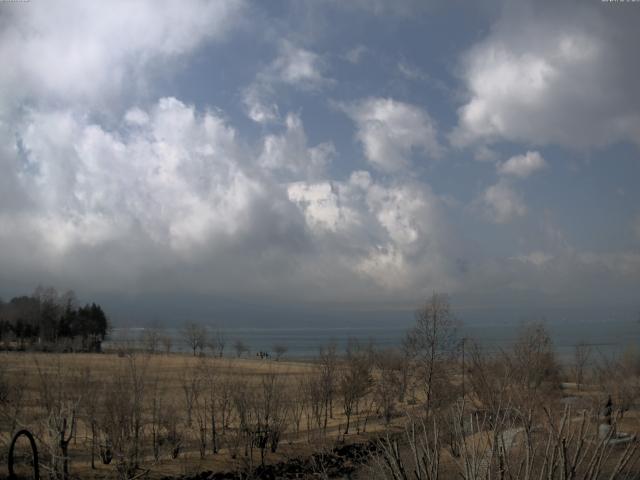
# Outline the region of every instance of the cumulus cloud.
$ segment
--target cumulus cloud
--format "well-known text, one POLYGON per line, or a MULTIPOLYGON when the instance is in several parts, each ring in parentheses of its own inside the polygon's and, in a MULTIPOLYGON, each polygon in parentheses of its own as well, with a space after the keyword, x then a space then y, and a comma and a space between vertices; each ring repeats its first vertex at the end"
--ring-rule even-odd
POLYGON ((440 213, 441 205, 438 199, 426 185, 411 183, 385 185, 374 181, 368 172, 359 171, 353 173, 347 182, 323 182, 312 184, 297 182, 289 186, 289 198, 296 203, 304 213, 308 226, 324 239, 323 244, 332 246, 334 255, 338 254, 341 262, 364 279, 369 280, 385 291, 401 295, 420 292, 429 285, 437 284, 444 288, 453 288, 455 284, 453 269, 443 254, 448 234, 448 227, 440 213))
POLYGON ((570 2, 560 5, 555 2, 526 2, 517 7, 505 8, 505 12, 486 38, 471 48, 462 61, 462 78, 468 93, 468 99, 459 110, 459 124, 452 137, 454 142, 464 145, 480 142, 519 141, 540 145, 554 144, 582 148, 626 140, 637 143, 640 136, 640 93, 632 80, 638 75, 635 46, 640 39, 635 12, 598 3, 570 2))
MULTIPOLYGON (((77 4, 61 0, 46 9, 0 4, 0 55, 10 67, 0 72, 0 287, 5 291, 40 281, 102 291, 186 291, 258 298, 363 302, 414 299, 435 289, 456 292, 492 292, 499 300, 508 291, 581 292, 587 278, 618 285, 638 284, 640 268, 637 251, 597 252, 548 240, 535 241, 534 214, 526 227, 532 236, 497 258, 487 256, 483 245, 468 247, 459 217, 460 199, 470 187, 469 175, 455 176, 459 161, 436 172, 457 180, 439 185, 437 195, 411 168, 419 158, 436 159, 444 154, 436 122, 421 105, 376 96, 400 75, 439 87, 439 71, 423 63, 387 61, 389 77, 373 84, 345 78, 338 107, 354 122, 355 134, 372 171, 355 171, 346 154, 336 163, 336 146, 324 136, 337 132, 333 126, 319 128, 295 112, 326 108, 325 90, 336 86, 326 59, 337 58, 352 62, 356 80, 369 72, 356 67, 375 44, 346 51, 345 43, 324 42, 322 51, 311 43, 321 37, 306 36, 304 45, 277 39, 275 57, 267 60, 240 95, 249 118, 262 125, 242 131, 231 115, 204 104, 195 106, 170 96, 188 85, 162 81, 163 93, 154 91, 157 78, 188 65, 188 55, 204 45, 225 40, 236 24, 243 20, 244 1, 172 3, 144 1, 77 4), (303 104, 280 109, 277 101, 292 89, 303 104)), ((508 9, 481 42, 467 52, 460 69, 465 93, 452 141, 472 148, 477 158, 494 162, 498 178, 473 203, 495 223, 508 223, 528 213, 515 179, 527 178, 548 165, 537 145, 591 146, 640 138, 634 50, 638 35, 632 18, 591 5, 566 8, 548 4, 508 9), (522 153, 499 163, 502 141, 515 142, 522 153)), ((369 0, 336 8, 386 14, 397 7, 369 0)), ((413 82, 401 82, 406 98, 415 94, 413 82)), ((271 19, 269 7, 245 9, 249 14, 259 11, 271 19)), ((377 46, 374 54, 391 55, 377 46)), ((346 141, 339 132, 333 141, 346 141)))
POLYGON ((288 187, 288 196, 291 201, 300 205, 304 213, 307 223, 312 230, 317 231, 328 230, 334 232, 346 222, 345 215, 345 210, 339 206, 338 196, 334 191, 330 182, 323 182, 312 184, 304 182, 291 183, 288 187))
POLYGON ((370 98, 362 101, 350 104, 340 104, 340 108, 356 123, 357 131, 356 135, 363 147, 366 159, 377 169, 387 172, 397 171, 407 167, 410 163, 411 157, 414 152, 420 152, 432 158, 438 158, 443 150, 438 141, 435 123, 425 110, 413 105, 388 98, 370 98))
POLYGON ((496 223, 506 223, 517 217, 525 215, 527 209, 521 197, 511 188, 507 182, 499 181, 499 182, 487 188, 482 194, 480 198, 480 202, 489 218, 496 223))
POLYGON ((21 183, 39 209, 30 219, 44 231, 56 224, 55 252, 72 250, 77 245, 98 243, 108 240, 110 235, 124 235, 133 227, 140 229, 154 241, 176 250, 186 252, 215 233, 231 235, 240 228, 239 219, 255 199, 264 193, 261 186, 242 171, 234 130, 212 112, 198 117, 193 108, 173 98, 164 98, 149 113, 136 109, 128 111, 124 120, 133 127, 123 134, 106 130, 68 111, 34 112, 25 119, 20 137, 34 173, 22 172, 21 183))
POLYGON ((317 53, 301 48, 288 41, 284 41, 281 45, 279 55, 270 66, 268 74, 275 77, 286 84, 292 85, 304 90, 313 90, 331 84, 332 80, 324 76, 323 72, 326 68, 322 59, 317 53))
POLYGON ((115 291, 167 289, 209 292, 238 292, 239 288, 257 294, 275 294, 295 275, 298 286, 313 281, 293 261, 313 243, 305 231, 304 218, 279 184, 255 168, 255 159, 245 148, 235 129, 215 111, 200 112, 174 98, 164 98, 148 109, 131 109, 123 117, 124 128, 116 130, 92 122, 86 117, 67 110, 33 111, 17 127, 24 158, 18 161, 16 186, 26 199, 21 209, 0 209, 0 241, 3 245, 0 255, 3 272, 0 283, 5 287, 30 279, 115 291), (264 284, 275 275, 279 281, 264 284))
POLYGON ((21 209, 0 209, 3 275, 15 282, 25 278, 35 278, 115 291, 141 288, 148 291, 179 288, 204 292, 242 292, 260 295, 281 295, 284 290, 311 298, 363 300, 367 298, 420 295, 425 288, 456 283, 444 251, 447 228, 438 199, 424 183, 377 182, 368 172, 355 172, 345 181, 328 181, 323 175, 284 183, 282 173, 305 177, 316 163, 322 164, 333 152, 326 146, 309 147, 299 117, 290 114, 283 136, 266 136, 261 156, 254 156, 237 131, 218 111, 201 111, 174 98, 163 98, 149 108, 132 108, 123 114, 119 129, 108 128, 73 110, 31 110, 16 127, 21 148, 13 148, 18 189, 25 198, 21 209))
POLYGON ((505 176, 511 176, 521 178, 525 178, 537 171, 546 167, 546 162, 538 151, 529 151, 523 155, 519 155, 509 158, 506 162, 502 163, 497 166, 498 173, 505 176))
POLYGON ((319 54, 297 46, 289 41, 283 40, 280 44, 278 55, 265 69, 259 72, 254 81, 243 91, 243 101, 248 116, 257 123, 269 123, 279 120, 277 103, 273 99, 279 85, 290 86, 303 91, 316 91, 333 84, 333 80, 325 76, 326 64, 319 54))
POLYGON ((75 2, 60 0, 47 5, 48 7, 1 5, 4 26, 0 32, 0 56, 6 65, 12 65, 0 77, 0 89, 3 103, 27 101, 31 103, 44 101, 87 102, 106 104, 125 89, 130 93, 132 89, 145 87, 149 67, 159 67, 162 63, 188 53, 208 39, 221 39, 234 25, 243 6, 242 0, 222 1, 194 1, 187 4, 149 0, 102 2, 75 2))
POLYGON ((285 121, 286 131, 280 135, 267 135, 264 139, 262 152, 259 159, 260 165, 265 169, 284 171, 299 178, 313 178, 322 176, 335 154, 335 148, 332 142, 321 143, 313 147, 308 147, 306 134, 301 120, 298 115, 289 113, 285 121))
POLYGON ((243 101, 246 111, 248 117, 255 122, 264 124, 274 122, 280 118, 278 106, 271 98, 272 92, 271 86, 264 83, 254 83, 245 89, 243 93, 243 101))

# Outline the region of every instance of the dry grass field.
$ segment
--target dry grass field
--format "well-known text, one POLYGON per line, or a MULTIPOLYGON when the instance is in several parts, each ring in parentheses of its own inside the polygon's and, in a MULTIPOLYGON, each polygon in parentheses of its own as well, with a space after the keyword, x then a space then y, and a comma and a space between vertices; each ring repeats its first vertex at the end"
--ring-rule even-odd
POLYGON ((322 382, 321 367, 308 363, 254 359, 197 357, 177 354, 168 355, 60 354, 2 352, 0 356, 2 381, 9 389, 0 425, 0 456, 4 465, 11 431, 25 427, 35 434, 42 458, 61 456, 56 444, 60 435, 72 437, 68 449, 69 466, 72 476, 83 478, 117 476, 132 454, 141 471, 149 471, 150 478, 172 475, 185 475, 207 470, 226 471, 248 468, 260 464, 262 460, 255 438, 256 433, 242 430, 255 429, 277 430, 277 446, 270 438, 263 447, 266 462, 281 461, 330 447, 338 441, 363 441, 368 433, 382 430, 387 423, 380 418, 372 390, 359 400, 350 422, 350 433, 345 437, 346 416, 337 391, 325 408, 321 390, 312 388, 322 382), (118 434, 125 441, 139 443, 135 453, 118 451, 118 434), (110 445, 113 457, 108 465, 104 464, 100 454, 110 445), (213 415, 216 426, 216 454, 213 453, 213 415), (129 431, 112 433, 114 425, 120 430, 123 423, 129 431), (60 424, 66 419, 67 425, 63 433, 60 424))

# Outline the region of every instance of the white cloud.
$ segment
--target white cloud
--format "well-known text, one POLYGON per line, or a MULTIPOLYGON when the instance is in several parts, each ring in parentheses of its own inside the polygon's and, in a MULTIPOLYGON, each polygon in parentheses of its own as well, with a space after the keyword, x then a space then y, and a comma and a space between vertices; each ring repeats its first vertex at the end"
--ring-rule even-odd
POLYGON ((384 187, 376 184, 370 187, 367 196, 367 202, 370 209, 376 213, 376 217, 380 225, 383 226, 393 243, 405 249, 411 249, 418 243, 431 236, 431 228, 437 221, 436 207, 437 201, 430 192, 421 190, 412 185, 389 187, 384 187))
POLYGON ((255 83, 246 88, 243 93, 243 102, 245 106, 247 115, 255 122, 264 124, 274 122, 279 119, 279 112, 277 104, 270 100, 269 90, 268 86, 263 84, 255 83))
POLYGON ((445 243, 449 233, 446 224, 440 216, 440 202, 427 187, 410 184, 386 186, 372 183, 367 192, 366 201, 370 214, 374 216, 384 233, 376 244, 368 249, 368 255, 357 263, 356 269, 374 280, 378 284, 392 291, 415 290, 416 286, 423 293, 424 286, 438 284, 439 288, 449 290, 456 287, 449 260, 444 260, 445 243))
POLYGON ((354 172, 346 182, 293 183, 288 186, 289 198, 296 203, 304 214, 309 228, 322 240, 318 245, 332 248, 326 252, 342 265, 347 265, 353 274, 372 282, 372 292, 379 286, 388 292, 422 294, 429 285, 436 285, 440 288, 454 288, 455 281, 451 266, 443 254, 449 230, 440 215, 440 202, 426 186, 412 183, 387 185, 374 182, 369 172, 354 172))
POLYGON ((76 2, 61 0, 44 5, 32 4, 20 8, 4 6, 5 26, 0 33, 0 57, 6 65, 11 65, 0 77, 2 103, 27 101, 31 103, 45 101, 88 102, 106 105, 115 97, 146 86, 149 67, 158 68, 162 63, 190 52, 205 40, 222 38, 236 22, 243 5, 242 1, 196 1, 187 3, 146 1, 76 2))
POLYGON ((306 134, 300 116, 290 113, 285 119, 286 131, 281 135, 269 135, 264 138, 263 149, 259 159, 260 165, 265 169, 286 171, 299 177, 310 178, 316 178, 322 176, 335 154, 335 148, 331 142, 322 143, 313 147, 308 147, 306 134))
POLYGON ((513 259, 519 261, 523 263, 532 265, 536 267, 541 267, 545 265, 553 259, 553 255, 540 251, 534 251, 527 254, 524 254, 513 257, 513 259))
POLYGON ((338 198, 336 194, 333 190, 330 182, 324 182, 313 184, 308 184, 304 182, 291 183, 288 187, 288 195, 290 200, 301 206, 304 212, 307 223, 314 230, 322 230, 327 229, 335 232, 344 220, 344 216, 338 204, 338 198))
POLYGON ((303 91, 316 91, 333 84, 333 80, 323 75, 327 65, 319 54, 296 46, 290 42, 285 40, 280 43, 278 56, 264 69, 258 73, 255 79, 243 92, 243 102, 245 106, 247 115, 254 121, 258 123, 271 123, 279 120, 278 105, 273 99, 276 95, 278 86, 283 85, 290 86, 303 91))
POLYGON ((124 236, 134 228, 139 228, 154 241, 184 253, 215 233, 232 235, 240 228, 238 222, 255 197, 261 195, 262 186, 248 177, 239 166, 235 131, 211 112, 198 117, 193 108, 171 98, 162 99, 149 113, 136 109, 128 111, 124 118, 136 127, 129 133, 122 135, 91 124, 67 111, 42 113, 34 112, 26 118, 21 138, 35 173, 21 175, 23 186, 41 210, 31 217, 37 228, 57 230, 54 252, 70 250, 78 245, 99 243, 115 236, 124 236))
POLYGON ((346 60, 353 64, 359 64, 363 57, 368 51, 367 47, 363 45, 358 45, 347 51, 344 57, 346 60))
POLYGON ((498 223, 507 223, 516 217, 525 215, 526 208, 520 196, 504 181, 499 182, 487 188, 480 197, 480 202, 485 208, 486 213, 493 222, 498 223))
POLYGON ((433 158, 440 157, 442 149, 437 139, 437 130, 434 122, 425 110, 410 104, 386 98, 370 98, 360 102, 351 104, 343 104, 339 106, 350 116, 357 126, 357 137, 362 144, 366 158, 375 167, 383 171, 390 172, 399 170, 408 166, 413 152, 419 151, 433 158))
POLYGON ((454 142, 464 145, 480 142, 519 141, 540 145, 553 144, 580 148, 603 145, 622 140, 637 142, 640 137, 640 93, 631 79, 638 75, 635 46, 639 38, 637 23, 624 16, 623 9, 604 8, 597 3, 571 2, 561 6, 540 2, 506 9, 503 17, 493 27, 490 34, 468 52, 463 61, 462 76, 468 90, 468 100, 459 110, 459 125, 452 137, 454 142))
POLYGON ((525 153, 527 154, 514 156, 510 158, 505 162, 498 165, 497 168, 499 174, 507 176, 512 176, 521 178, 525 178, 533 173, 546 167, 546 163, 542 156, 536 151, 529 151, 525 153))
POLYGON ((274 61, 269 68, 269 74, 274 76, 284 83, 295 86, 300 89, 307 90, 317 89, 332 83, 331 79, 327 78, 322 74, 325 69, 324 62, 320 56, 314 52, 298 47, 285 40, 281 45, 279 55, 274 61))
POLYGON ((33 279, 83 285, 108 291, 180 289, 207 292, 250 292, 261 295, 297 292, 304 297, 353 300, 419 296, 424 289, 452 287, 455 283, 446 255, 442 254, 447 234, 446 222, 439 215, 440 201, 421 183, 379 183, 366 171, 353 172, 346 181, 329 181, 318 172, 316 178, 284 184, 282 174, 306 176, 315 162, 323 163, 333 152, 322 146, 309 147, 299 117, 288 116, 287 129, 281 136, 265 137, 263 156, 253 157, 236 130, 216 111, 201 112, 174 98, 165 98, 148 108, 133 108, 121 115, 120 129, 107 128, 72 110, 30 110, 15 127, 23 150, 9 152, 16 161, 15 186, 24 198, 19 209, 0 207, 0 261, 4 273, 18 282, 33 279), (91 274, 100 271, 100 279, 91 274))
POLYGON ((410 279, 406 274, 408 268, 404 254, 392 245, 374 247, 370 250, 369 255, 361 260, 356 266, 356 270, 366 277, 373 279, 380 285, 392 291, 396 291, 409 286, 410 279))

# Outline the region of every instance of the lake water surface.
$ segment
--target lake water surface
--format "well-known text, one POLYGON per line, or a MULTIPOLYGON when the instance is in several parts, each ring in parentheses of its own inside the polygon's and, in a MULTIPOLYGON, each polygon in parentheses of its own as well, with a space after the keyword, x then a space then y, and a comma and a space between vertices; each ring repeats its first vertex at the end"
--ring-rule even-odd
MULTIPOLYGON (((233 355, 233 345, 238 339, 248 346, 254 356, 257 351, 272 352, 275 345, 284 345, 287 349, 286 356, 293 358, 305 358, 317 355, 319 348, 332 342, 337 344, 339 350, 343 350, 350 338, 354 338, 361 342, 371 342, 378 348, 399 347, 412 322, 398 322, 392 325, 362 325, 318 327, 311 326, 272 328, 220 328, 226 342, 225 354, 233 355)), ((627 318, 610 318, 602 321, 566 320, 546 321, 545 325, 551 334, 558 355, 565 360, 572 358, 576 344, 585 343, 591 346, 594 355, 605 355, 609 356, 621 353, 626 348, 640 346, 640 324, 637 319, 627 318)), ((458 329, 459 338, 472 339, 487 350, 507 349, 513 344, 522 327, 522 322, 488 321, 461 324, 458 329)), ((134 328, 128 329, 114 328, 104 347, 126 338, 136 344, 145 328, 134 328)), ((163 331, 173 337, 173 351, 188 351, 187 344, 183 341, 180 328, 168 328, 163 331)), ((216 327, 210 327, 210 331, 215 331, 216 327)))

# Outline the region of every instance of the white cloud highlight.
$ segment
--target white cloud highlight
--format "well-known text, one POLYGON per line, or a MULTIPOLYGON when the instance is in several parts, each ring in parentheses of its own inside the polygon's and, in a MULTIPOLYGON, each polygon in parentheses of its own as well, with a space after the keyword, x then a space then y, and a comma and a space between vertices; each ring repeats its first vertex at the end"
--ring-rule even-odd
POLYGON ((40 8, 33 6, 3 8, 6 25, 0 32, 0 57, 6 65, 12 66, 0 76, 0 91, 12 93, 10 98, 3 94, 2 102, 41 101, 48 99, 75 103, 83 101, 104 105, 126 89, 128 94, 137 88, 144 88, 147 81, 148 68, 188 53, 207 39, 220 39, 233 27, 244 3, 239 0, 224 1, 158 2, 149 0, 100 2, 76 2, 61 0, 40 8))
POLYGON ((45 215, 31 217, 46 230, 57 224, 58 238, 56 245, 66 251, 79 244, 94 244, 99 241, 96 232, 103 231, 104 241, 111 235, 125 236, 133 228, 140 228, 153 240, 183 252, 215 233, 231 235, 239 229, 237 222, 254 198, 261 195, 261 186, 247 177, 238 164, 239 153, 235 140, 235 131, 211 112, 199 117, 192 108, 172 98, 161 99, 153 111, 130 110, 124 118, 136 128, 125 135, 107 131, 97 125, 92 125, 68 112, 34 113, 27 117, 22 140, 36 175, 22 174, 23 187, 45 215), (118 225, 125 230, 118 233, 107 225, 118 225))
POLYGON ((459 125, 452 137, 454 142, 461 145, 502 141, 525 142, 538 145, 556 144, 576 148, 605 145, 617 141, 637 142, 640 137, 640 93, 630 79, 638 75, 637 65, 631 66, 628 59, 636 57, 633 48, 639 38, 637 24, 620 9, 605 9, 599 4, 572 2, 562 6, 542 3, 506 8, 503 16, 493 27, 490 34, 468 52, 463 61, 463 79, 468 91, 468 100, 459 110, 459 125))
POLYGON ((322 176, 335 154, 335 148, 331 142, 322 143, 312 147, 308 147, 306 134, 300 116, 290 113, 285 120, 286 131, 280 135, 268 135, 264 138, 263 149, 258 162, 263 168, 288 172, 298 178, 302 177, 308 179, 322 176))
POLYGON ((304 90, 310 90, 317 89, 332 83, 330 79, 325 77, 323 73, 325 66, 320 56, 314 52, 298 47, 285 40, 281 45, 279 55, 270 66, 269 73, 281 81, 286 84, 292 85, 304 90))
POLYGON ((521 178, 525 178, 538 171, 546 167, 547 164, 538 151, 529 151, 525 153, 527 154, 514 156, 510 158, 505 162, 498 165, 497 168, 499 174, 507 176, 511 176, 521 178))
POLYGON ((325 62, 319 54, 296 46, 292 43, 285 40, 280 43, 278 56, 263 70, 258 73, 254 82, 244 89, 243 100, 247 115, 255 122, 264 124, 279 121, 278 105, 273 99, 279 86, 283 85, 290 86, 302 91, 316 91, 332 85, 335 81, 323 75, 326 68, 325 62))
POLYGON ((401 170, 409 165, 413 153, 420 152, 432 158, 436 158, 441 155, 442 149, 437 139, 437 132, 435 123, 426 111, 413 105, 387 98, 370 98, 353 104, 345 104, 339 105, 356 124, 357 128, 357 137, 363 147, 365 156, 369 162, 379 170, 390 172, 401 170))

